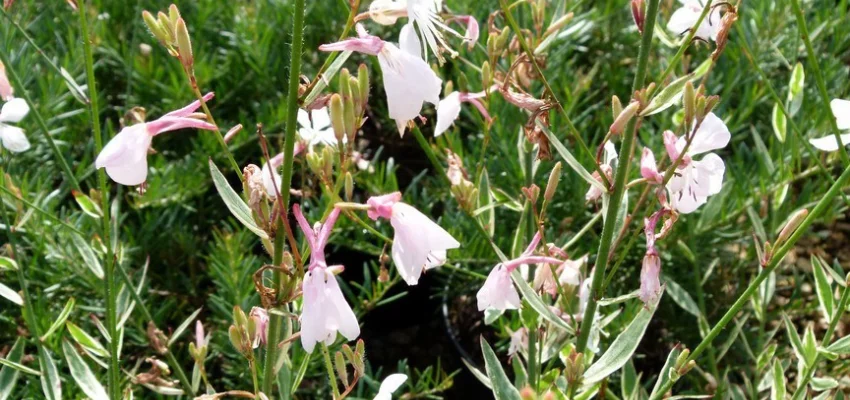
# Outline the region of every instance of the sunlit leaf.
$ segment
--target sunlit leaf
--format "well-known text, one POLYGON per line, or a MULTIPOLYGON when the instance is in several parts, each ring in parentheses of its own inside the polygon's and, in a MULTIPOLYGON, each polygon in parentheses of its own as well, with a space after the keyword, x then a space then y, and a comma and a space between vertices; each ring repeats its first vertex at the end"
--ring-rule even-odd
POLYGON ((0 284, 0 296, 22 307, 24 303, 22 298, 17 292, 1 283, 0 284))
POLYGON ((521 400, 519 392, 511 383, 504 371, 497 357, 490 346, 482 336, 480 339, 482 351, 484 357, 487 374, 492 384, 492 387, 496 400, 521 400))
MULTIPOLYGON (((3 366, 0 370, 0 400, 4 400, 8 399, 15 387, 19 376, 19 371, 15 368, 3 366)), ((25 341, 23 337, 18 337, 13 346, 6 355, 7 362, 20 363, 21 360, 24 353, 25 341)))
POLYGON ((44 335, 42 335, 40 340, 43 341, 47 340, 50 336, 62 327, 75 306, 75 298, 70 298, 66 303, 62 311, 59 315, 54 321, 44 335))
POLYGON ((98 219, 103 218, 103 212, 98 204, 92 199, 87 195, 81 192, 72 189, 72 194, 75 200, 85 214, 93 218, 98 219))
POLYGON ((250 209, 236 192, 232 189, 224 176, 211 160, 209 160, 209 166, 213 182, 220 196, 231 213, 235 217, 246 227, 262 239, 269 239, 268 234, 258 226, 254 220, 250 209))
POLYGON ((104 388, 97 379, 83 359, 67 340, 63 340, 62 345, 63 351, 74 381, 81 390, 89 397, 93 400, 109 400, 108 396, 104 388))
POLYGON ((109 353, 103 345, 98 340, 91 336, 77 325, 69 321, 66 322, 66 327, 69 333, 78 344, 94 354, 101 357, 108 357, 109 353))
POLYGON ((177 341, 190 325, 197 317, 200 312, 201 312, 203 308, 200 308, 195 311, 181 323, 178 327, 172 334, 168 341, 168 345, 170 346, 177 341))

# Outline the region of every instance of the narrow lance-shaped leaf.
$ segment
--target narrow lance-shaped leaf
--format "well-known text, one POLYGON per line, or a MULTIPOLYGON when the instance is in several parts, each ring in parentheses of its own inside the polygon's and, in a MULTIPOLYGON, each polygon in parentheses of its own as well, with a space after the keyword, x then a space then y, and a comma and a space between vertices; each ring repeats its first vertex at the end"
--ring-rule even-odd
POLYGON ((591 185, 595 186, 604 192, 607 192, 607 188, 603 184, 593 177, 591 173, 581 165, 581 164, 573 155, 550 130, 538 121, 537 125, 547 136, 552 146, 556 151, 565 161, 570 168, 591 185))
POLYGON ((669 373, 670 369, 674 367, 677 359, 681 353, 679 346, 675 346, 671 351, 667 358, 665 363, 659 372, 658 377, 649 398, 654 398, 656 394, 660 389, 669 379, 669 373))
POLYGON ((587 385, 600 381, 621 368, 632 356, 636 350, 657 307, 658 302, 648 308, 642 308, 627 327, 614 341, 605 353, 592 365, 587 370, 584 375, 584 384, 587 385))
POLYGON ((812 257, 811 262, 813 273, 815 280, 815 286, 822 313, 827 320, 831 319, 834 312, 834 301, 833 292, 824 268, 823 262, 817 257, 812 257))
POLYGON ((665 277, 666 289, 669 296, 673 299, 676 304, 689 313, 697 317, 700 317, 700 311, 698 306, 689 293, 669 277, 665 277))
POLYGON ((23 306, 23 300, 21 296, 14 290, 8 287, 1 283, 0 284, 0 296, 20 306, 23 306))
POLYGON ((195 311, 187 318, 181 324, 172 334, 168 341, 168 345, 170 346, 185 332, 187 328, 196 318, 203 308, 200 308, 195 311))
POLYGON ((62 311, 59 315, 54 321, 48 330, 42 335, 40 339, 42 342, 46 340, 54 333, 63 326, 68 317, 73 310, 75 303, 75 298, 70 298, 66 303, 62 311))
POLYGON ((13 259, 6 257, 0 256, 0 269, 11 270, 17 270, 18 268, 17 262, 13 259))
POLYGON ((66 324, 66 328, 72 337, 78 344, 96 355, 103 357, 107 357, 110 355, 104 346, 96 339, 72 322, 68 321, 66 324))
POLYGON ((93 400, 108 400, 109 398, 105 390, 82 358, 67 340, 63 340, 62 343, 63 352, 74 380, 80 389, 89 397, 93 400))
POLYGON ((215 165, 212 160, 209 160, 209 166, 213 182, 220 196, 231 213, 235 217, 246 227, 262 239, 269 239, 268 234, 257 226, 253 218, 251 210, 234 190, 230 186, 225 177, 215 165))
POLYGON ((39 365, 41 373, 41 384, 43 393, 46 399, 53 400, 62 400, 62 388, 58 370, 49 352, 42 347, 39 350, 39 365))
POLYGON ((801 360, 805 360, 803 344, 794 325, 787 316, 788 315, 783 314, 783 319, 785 323, 786 329, 787 334, 790 342, 795 352, 797 357, 801 360))
POLYGON ((774 104, 771 114, 771 122, 773 129, 775 135, 780 142, 784 143, 786 139, 787 133, 787 120, 785 114, 780 111, 778 104, 774 104))
MULTIPOLYGON (((0 371, 0 400, 4 400, 8 399, 14 389, 19 376, 19 371, 15 368, 4 366, 0 371)), ((22 357, 24 352, 24 344, 25 342, 23 337, 18 337, 18 338, 13 346, 6 356, 7 361, 15 363, 20 363, 22 357)))
POLYGON ((85 214, 95 219, 99 219, 103 216, 103 212, 98 204, 87 195, 84 193, 74 190, 72 190, 72 194, 75 200, 85 214))
POLYGON ((97 278, 102 279, 104 278, 104 274, 102 266, 90 244, 77 234, 70 234, 75 247, 83 259, 83 261, 86 266, 97 278))
POLYGON ((493 197, 491 193, 489 177, 486 168, 483 168, 479 177, 478 190, 478 201, 477 208, 486 210, 477 216, 487 229, 489 235, 492 237, 495 231, 495 207, 493 207, 493 197))
POLYGON ((671 107, 680 100, 687 82, 699 79, 709 71, 711 63, 710 59, 706 59, 696 70, 673 81, 656 94, 650 101, 648 105, 641 111, 640 116, 647 116, 659 113, 671 107))
POLYGON ((792 117, 795 116, 801 107, 804 95, 805 79, 805 72, 802 63, 797 62, 791 73, 791 78, 789 83, 788 102, 788 111, 792 117))
POLYGON ((518 390, 512 385, 504 371, 497 357, 490 346, 482 336, 480 339, 482 351, 484 357, 487 374, 493 386, 492 388, 496 400, 520 400, 521 398, 518 390))
POLYGON ((781 364, 779 360, 774 360, 773 368, 772 373, 773 379, 773 383, 771 389, 771 400, 785 400, 786 390, 785 382, 784 371, 781 364))
POLYGON ((528 304, 543 318, 569 333, 574 332, 574 329, 561 318, 553 313, 549 306, 543 302, 543 301, 528 284, 522 277, 518 270, 514 270, 511 274, 512 279, 519 289, 519 291, 528 304))

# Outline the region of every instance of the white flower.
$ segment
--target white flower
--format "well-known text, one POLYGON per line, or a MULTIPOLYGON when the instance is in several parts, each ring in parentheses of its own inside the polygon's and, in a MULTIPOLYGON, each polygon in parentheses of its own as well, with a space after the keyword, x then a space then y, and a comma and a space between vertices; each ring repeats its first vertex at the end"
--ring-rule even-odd
POLYGON ((302 284, 303 296, 303 308, 301 316, 301 342, 306 352, 311 353, 318 341, 330 345, 335 341, 337 331, 349 340, 354 340, 360 335, 360 329, 354 313, 346 301, 334 275, 326 268, 317 267, 306 273, 302 284))
POLYGON ((300 126, 298 133, 302 140, 306 142, 310 152, 312 152, 314 146, 319 144, 323 145, 336 146, 338 142, 331 125, 330 115, 327 107, 314 110, 310 113, 302 109, 298 110, 297 120, 300 126))
POLYGON ((0 110, 0 141, 5 148, 12 152, 22 152, 30 149, 30 144, 21 128, 9 125, 7 123, 16 123, 23 119, 28 113, 30 109, 26 101, 19 98, 12 98, 4 104, 0 110))
MULTIPOLYGON (((692 133, 693 137, 692 142, 687 152, 683 157, 674 175, 667 184, 667 188, 670 193, 672 206, 681 213, 691 213, 707 201, 708 196, 716 194, 720 192, 725 171, 725 165, 722 159, 714 153, 705 154, 701 160, 692 160, 693 156, 724 147, 728 144, 731 135, 724 122, 713 113, 709 113, 696 131, 692 133)), ((676 139, 672 132, 666 131, 663 136, 670 160, 676 160, 684 149, 688 140, 684 137, 676 139)))
POLYGON ((528 348, 528 328, 522 327, 510 334, 510 340, 508 352, 508 356, 512 356, 520 352, 527 352, 528 348))
POLYGON ((452 92, 442 99, 437 106, 437 121, 435 126, 434 135, 436 137, 441 135, 448 130, 459 116, 461 109, 461 103, 467 102, 475 106, 488 122, 492 119, 486 109, 478 99, 485 96, 485 92, 472 94, 459 92, 452 92))
POLYGON ((400 374, 392 374, 386 377, 382 382, 380 386, 378 394, 374 398, 374 400, 391 400, 393 393, 405 383, 408 379, 407 375, 398 373, 400 374))
POLYGON ((578 286, 581 281, 581 268, 587 263, 588 256, 585 255, 576 260, 566 260, 562 265, 562 269, 558 280, 560 284, 565 285, 578 286))
POLYGON ((384 47, 377 57, 382 71, 385 90, 387 97, 389 116, 395 121, 400 135, 403 135, 408 122, 419 115, 424 103, 428 102, 435 105, 439 104, 439 95, 441 91, 442 82, 426 62, 421 57, 419 46, 419 40, 416 36, 412 25, 409 24, 402 28, 399 44, 400 49, 391 43, 385 43, 384 47))
MULTIPOLYGON (((674 12, 669 21, 667 27, 670 31, 678 35, 682 35, 693 29, 704 8, 703 0, 678 0, 684 5, 674 12)), ((720 22, 721 18, 719 8, 713 7, 712 9, 696 30, 695 37, 708 41, 710 39, 715 41, 721 26, 720 22)))
MULTIPOLYGON (((839 129, 843 131, 850 130, 850 100, 833 99, 830 103, 833 115, 836 119, 836 123, 839 129)), ((810 143, 816 148, 823 151, 832 152, 837 151, 839 148, 835 135, 828 135, 823 137, 809 140, 810 143)), ((840 134, 841 142, 845 145, 850 144, 850 133, 840 134)))
POLYGON ((460 247, 460 243, 446 231, 422 213, 413 207, 400 201, 402 195, 398 192, 386 195, 372 197, 366 202, 371 208, 368 212, 369 217, 374 220, 380 217, 389 219, 394 229, 394 235, 392 249, 392 258, 401 276, 408 285, 416 285, 423 270, 435 268, 445 263, 447 250, 460 247))
POLYGON ((407 7, 408 16, 418 29, 420 35, 430 50, 437 58, 442 63, 444 59, 441 54, 442 50, 448 51, 453 58, 457 54, 448 44, 445 40, 440 29, 449 32, 457 36, 462 36, 446 25, 438 14, 441 7, 441 1, 429 0, 407 0, 407 7))
MULTIPOLYGON (((124 128, 106 144, 95 160, 95 168, 105 168, 108 175, 116 182, 123 185, 131 186, 140 185, 147 179, 147 156, 153 137, 159 134, 179 129, 192 128, 214 131, 216 126, 208 122, 195 118, 193 113, 201 106, 200 101, 195 101, 183 108, 171 112, 154 121, 136 124, 124 128)), ((213 93, 209 93, 204 96, 204 101, 208 101, 213 98, 213 93)))
POLYGON ((520 299, 516 290, 513 286, 509 270, 504 264, 500 263, 492 269, 480 290, 477 293, 477 304, 479 312, 488 309, 504 310, 515 309, 519 309, 521 305, 520 299))

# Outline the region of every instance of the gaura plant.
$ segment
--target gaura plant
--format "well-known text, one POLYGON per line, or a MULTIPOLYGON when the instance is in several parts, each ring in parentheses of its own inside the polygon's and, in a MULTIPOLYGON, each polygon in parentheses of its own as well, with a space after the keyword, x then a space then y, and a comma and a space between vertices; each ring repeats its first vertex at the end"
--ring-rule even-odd
MULTIPOLYGON (((264 88, 270 104, 277 89, 285 97, 273 112, 250 116, 256 134, 216 123, 233 118, 216 108, 239 94, 212 88, 232 78, 214 49, 207 24, 203 7, 139 12, 147 33, 139 57, 173 57, 176 91, 143 104, 161 117, 148 121, 145 108, 133 108, 119 120, 100 106, 105 68, 113 55, 89 18, 110 19, 85 1, 68 2, 78 21, 86 85, 82 85, 16 21, 28 18, 20 3, 5 1, 3 13, 21 48, 0 52, 0 140, 4 149, 0 187, 5 245, 0 256, 0 293, 9 306, 0 313, 18 332, 0 362, 0 400, 19 397, 115 399, 168 396, 202 399, 245 398, 415 399, 458 396, 448 391, 461 374, 443 371, 441 358, 425 369, 376 362, 384 344, 367 314, 441 279, 447 330, 471 320, 473 350, 453 336, 465 373, 495 399, 844 398, 846 363, 850 348, 842 321, 850 301, 847 278, 840 261, 826 262, 827 254, 800 255, 797 247, 807 231, 848 208, 850 103, 829 92, 799 0, 789 1, 820 99, 808 107, 829 125, 826 133, 816 123, 793 118, 803 105, 805 74, 801 63, 793 68, 785 102, 750 49, 747 28, 741 23, 749 4, 706 0, 605 2, 629 23, 612 48, 629 89, 613 79, 595 86, 595 72, 571 71, 563 53, 609 37, 592 34, 601 5, 541 0, 484 2, 469 8, 439 0, 349 0, 334 36, 304 37, 319 28, 307 13, 328 5, 287 2, 288 58, 283 88, 264 88), (143 210, 169 205, 203 215, 215 232, 201 275, 219 290, 173 329, 167 320, 194 285, 178 293, 153 288, 171 287, 153 256, 137 272, 127 269, 146 249, 145 233, 162 229, 175 249, 186 231, 164 229, 143 210), (64 121, 36 96, 37 88, 57 86, 21 73, 34 61, 47 67, 81 109, 91 130, 78 144, 50 127, 64 121), (744 110, 745 84, 729 84, 729 52, 763 78, 754 93, 770 92, 775 141, 768 147, 744 110), (425 167, 403 157, 382 159, 376 141, 413 144, 425 167), (780 268, 804 258, 813 278, 806 290, 780 268), (44 179, 25 170, 47 158, 64 176, 44 179), (588 106, 580 96, 591 87, 607 100, 588 106), (764 181, 747 189, 749 169, 763 171, 764 181), (59 208, 49 200, 74 196, 73 207, 59 208), (400 186, 401 166, 420 171, 400 186), (185 171, 204 172, 201 185, 180 186, 195 176, 185 171), (818 318, 801 331, 797 325, 809 312, 818 318), (749 365, 729 361, 734 346, 749 365), (804 203, 788 200, 789 190, 808 198, 804 203), (31 142, 24 130, 43 134, 31 142), (197 130, 158 138, 160 133, 197 130)), ((262 57, 250 58, 251 70, 238 85, 265 74, 262 57)), ((279 4, 256 4, 237 9, 250 13, 279 4)), ((238 33, 223 34, 238 45, 238 33)))

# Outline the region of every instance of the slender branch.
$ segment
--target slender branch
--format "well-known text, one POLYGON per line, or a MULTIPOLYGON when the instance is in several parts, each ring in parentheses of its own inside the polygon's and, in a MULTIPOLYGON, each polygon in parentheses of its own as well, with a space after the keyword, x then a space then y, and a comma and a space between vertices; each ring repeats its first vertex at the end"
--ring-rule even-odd
MULTIPOLYGON (((304 16, 305 12, 305 0, 294 0, 294 14, 288 86, 287 113, 286 128, 284 146, 284 161, 282 167, 280 195, 280 214, 281 220, 276 222, 278 226, 276 235, 273 260, 276 266, 280 266, 282 259, 283 245, 283 237, 280 233, 280 227, 283 223, 283 219, 288 218, 289 202, 293 171, 293 160, 299 95, 298 91, 303 45, 304 16)), ((281 327, 283 316, 276 312, 270 312, 269 339, 267 343, 266 357, 264 367, 263 392, 269 396, 273 395, 273 383, 275 379, 275 367, 278 356, 278 349, 277 345, 281 340, 281 327)), ((282 294, 281 288, 284 278, 283 272, 276 269, 273 273, 274 288, 278 291, 279 301, 282 294)), ((289 330, 290 321, 287 317, 285 322, 289 330)), ((289 368, 285 363, 281 368, 289 368)))
MULTIPOLYGON (((106 175, 104 169, 98 169, 97 174, 101 200, 101 207, 104 213, 102 219, 102 228, 103 242, 107 252, 104 256, 105 271, 104 292, 106 299, 106 311, 107 329, 111 339, 108 344, 110 355, 108 373, 108 388, 111 398, 120 398, 121 394, 119 344, 117 322, 117 295, 114 272, 115 260, 113 256, 109 201, 109 191, 107 185, 106 175)), ((92 43, 88 26, 86 2, 82 1, 78 11, 81 35, 83 39, 87 85, 90 94, 89 99, 90 117, 95 144, 95 151, 98 155, 103 148, 103 140, 100 122, 98 94, 94 70, 92 43)))
MULTIPOLYGON (((583 353, 586 349, 597 306, 597 300, 603 296, 601 289, 604 280, 605 272, 609 263, 609 250, 613 240, 615 225, 617 217, 625 191, 625 186, 633 153, 633 147, 637 131, 635 122, 633 120, 631 129, 626 129, 632 133, 624 135, 621 147, 621 155, 614 182, 614 189, 610 197, 607 214, 604 220, 603 230, 592 279, 591 294, 582 321, 575 349, 579 353, 583 353)), ((637 72, 632 86, 633 92, 639 90, 644 84, 647 72, 647 68, 660 0, 650 0, 647 7, 646 21, 639 52, 637 72)))
MULTIPOLYGON (((725 327, 749 301, 750 297, 757 292, 760 285, 777 268, 784 257, 794 246, 801 236, 805 233, 815 220, 821 216, 841 190, 850 178, 850 167, 847 167, 835 182, 823 196, 811 212, 784 244, 774 253, 766 267, 758 275, 718 322, 693 351, 686 361, 696 360, 701 353, 706 350, 725 327)), ((663 394, 667 393, 675 382, 669 379, 656 393, 650 400, 659 400, 663 394)))
POLYGON ((841 138, 841 132, 838 127, 836 118, 834 118, 831 110, 830 101, 822 72, 820 68, 818 58, 812 46, 808 29, 806 25, 805 17, 801 8, 799 0, 791 0, 792 7, 795 14, 800 33, 806 48, 810 68, 813 72, 823 105, 833 133, 837 141, 839 149, 839 154, 845 167, 850 165, 850 157, 841 138))
POLYGON ((331 361, 330 353, 326 344, 324 342, 321 344, 325 367, 327 370, 329 382, 332 389, 333 394, 332 399, 340 399, 340 395, 336 381, 337 380, 333 365, 331 361))

